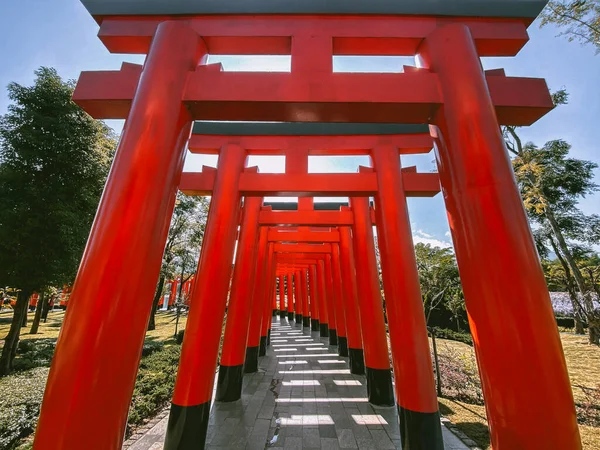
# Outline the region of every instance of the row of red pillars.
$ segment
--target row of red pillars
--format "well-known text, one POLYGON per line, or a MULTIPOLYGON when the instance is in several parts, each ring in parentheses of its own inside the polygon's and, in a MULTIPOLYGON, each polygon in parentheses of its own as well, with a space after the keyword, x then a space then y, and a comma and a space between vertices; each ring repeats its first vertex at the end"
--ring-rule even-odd
MULTIPOLYGON (((581 447, 569 381, 540 265, 503 142, 491 97, 469 29, 460 23, 437 27, 417 48, 421 67, 436 73, 444 105, 435 110, 430 120, 436 141, 436 155, 480 370, 494 449, 541 448, 577 449, 581 447), (502 323, 514 326, 508 334, 502 323)), ((121 446, 150 306, 142 310, 132 297, 151 300, 157 277, 193 116, 183 103, 189 73, 195 69, 207 51, 204 41, 185 22, 165 21, 157 27, 75 285, 52 365, 34 445, 35 449, 77 449, 85 441, 100 449, 117 449, 121 446), (110 295, 115 301, 107 308, 104 302, 110 295)), ((213 194, 173 400, 167 448, 199 448, 205 436, 215 371, 241 203, 238 181, 247 157, 243 149, 231 144, 222 149, 213 194)), ((431 371, 422 316, 411 312, 414 304, 422 308, 413 271, 404 269, 415 262, 404 229, 407 223, 397 156, 383 147, 372 154, 379 187, 375 201, 396 386, 397 397, 408 413, 400 415, 404 442, 408 442, 404 425, 413 419, 412 412, 431 415, 437 422, 437 404, 431 394, 431 371)), ((355 268, 360 291, 371 302, 374 284, 358 268, 364 261, 355 254, 355 268)), ((368 347, 372 342, 363 332, 365 359, 368 368, 368 347)), ((366 236, 351 236, 354 243, 366 236)), ((361 206, 352 201, 355 213, 361 206)), ((252 345, 250 330, 247 346, 252 345)))

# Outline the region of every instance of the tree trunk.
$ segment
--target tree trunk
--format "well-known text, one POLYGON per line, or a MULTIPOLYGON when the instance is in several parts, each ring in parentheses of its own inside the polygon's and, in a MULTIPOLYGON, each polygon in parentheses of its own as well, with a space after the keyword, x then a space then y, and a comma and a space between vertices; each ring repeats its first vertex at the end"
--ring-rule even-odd
POLYGON ((37 334, 38 332, 39 325, 42 314, 43 306, 45 302, 45 295, 43 291, 40 294, 36 308, 34 317, 32 325, 30 332, 30 334, 37 334))
POLYGON ((158 304, 162 295, 163 290, 165 281, 165 275, 160 275, 159 282, 155 294, 153 305, 147 329, 148 331, 155 330, 156 326, 155 321, 155 316, 158 306, 158 304))
POLYGON ((41 317, 44 323, 48 322, 47 321, 47 318, 50 307, 50 302, 53 301, 52 297, 47 301, 46 301, 42 304, 42 308, 41 317))
POLYGON ((589 342, 596 345, 600 344, 600 325, 590 292, 586 284, 582 274, 579 268, 576 264, 552 211, 548 206, 545 210, 545 215, 557 240, 558 247, 570 268, 578 288, 582 295, 585 308, 585 312, 588 323, 589 338, 589 342))
POLYGON ((25 315, 28 307, 29 298, 31 294, 31 290, 22 290, 18 295, 16 304, 14 309, 13 318, 10 329, 6 337, 0 358, 0 377, 7 375, 11 372, 13 366, 13 362, 16 354, 20 337, 21 326, 23 321, 23 315, 25 315))
POLYGON ((21 326, 23 328, 27 326, 28 313, 29 303, 29 297, 27 300, 27 304, 23 312, 21 326))
POLYGON ((548 237, 554 252, 556 255, 565 272, 567 290, 571 301, 574 314, 575 330, 575 334, 584 334, 584 329, 582 321, 583 313, 579 306, 573 278, 571 272, 567 263, 561 254, 552 236, 548 237))

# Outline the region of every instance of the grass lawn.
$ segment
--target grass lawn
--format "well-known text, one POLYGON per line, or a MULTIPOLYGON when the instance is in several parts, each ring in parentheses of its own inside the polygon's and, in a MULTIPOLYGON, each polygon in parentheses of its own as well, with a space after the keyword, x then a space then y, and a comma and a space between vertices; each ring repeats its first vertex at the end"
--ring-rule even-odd
MULTIPOLYGON (((585 396, 580 386, 591 388, 597 388, 600 381, 600 347, 588 345, 586 336, 578 336, 571 333, 561 333, 561 337, 573 390, 575 400, 578 404, 585 400, 585 396)), ((449 399, 441 398, 439 401, 441 414, 449 419, 464 433, 476 442, 483 449, 489 449, 490 445, 485 410, 484 406, 469 404, 449 399)), ((600 428, 583 425, 580 425, 580 431, 583 443, 583 448, 587 450, 595 450, 600 449, 600 428)), ((460 342, 437 339, 440 354, 446 351, 459 351, 466 355, 472 355, 472 348, 460 342)))
MULTIPOLYGON (((20 339, 23 340, 38 339, 42 338, 46 339, 50 338, 57 339, 64 318, 65 312, 59 309, 49 312, 48 316, 47 323, 41 323, 37 334, 33 335, 29 334, 34 314, 33 312, 28 313, 28 325, 22 329, 20 339)), ((147 332, 146 339, 158 341, 165 341, 173 336, 175 329, 176 316, 174 310, 169 312, 158 311, 156 315, 156 329, 152 331, 147 332)), ((0 314, 0 349, 3 345, 3 339, 8 333, 12 319, 13 314, 12 310, 3 310, 0 314)), ((187 315, 182 314, 180 318, 178 330, 184 329, 187 319, 187 315)))
MULTIPOLYGON (((23 450, 30 450, 51 359, 64 315, 64 311, 56 311, 49 314, 47 323, 41 323, 38 334, 34 335, 29 334, 31 322, 22 331, 20 349, 15 360, 15 373, 0 379, 0 449, 23 450)), ((156 313, 156 329, 147 333, 128 421, 128 435, 151 418, 168 403, 171 398, 180 352, 180 347, 174 338, 176 315, 174 311, 156 313)), ((0 338, 4 337, 9 329, 13 311, 2 311, 0 315, 0 338)), ((186 316, 182 315, 179 320, 179 330, 184 329, 186 322, 186 316)), ((5 343, 0 339, 0 349, 5 343)))

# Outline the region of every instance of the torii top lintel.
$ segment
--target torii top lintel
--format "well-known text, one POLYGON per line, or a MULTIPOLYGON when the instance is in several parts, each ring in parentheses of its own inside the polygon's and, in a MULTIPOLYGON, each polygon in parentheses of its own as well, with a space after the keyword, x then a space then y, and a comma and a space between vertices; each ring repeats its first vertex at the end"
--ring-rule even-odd
POLYGON ((339 15, 398 15, 484 17, 497 17, 533 19, 539 14, 548 0, 374 0, 310 0, 296 1, 274 0, 99 0, 81 0, 91 15, 98 19, 107 16, 195 15, 296 14, 339 15))
POLYGON ((379 144, 385 143, 393 145, 398 148, 401 154, 416 154, 427 153, 433 148, 433 141, 429 133, 429 125, 417 124, 361 123, 278 122, 274 123, 228 122, 196 121, 189 144, 189 149, 192 153, 207 154, 217 154, 226 143, 238 143, 251 155, 279 155, 305 148, 310 155, 367 155, 372 148, 379 144))

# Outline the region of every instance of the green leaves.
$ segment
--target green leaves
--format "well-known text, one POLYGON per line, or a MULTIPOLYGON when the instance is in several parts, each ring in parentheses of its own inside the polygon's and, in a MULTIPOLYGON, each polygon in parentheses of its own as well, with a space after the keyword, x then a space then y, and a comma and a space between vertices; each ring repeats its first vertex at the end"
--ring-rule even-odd
POLYGON ((427 320, 435 309, 444 309, 450 312, 455 319, 465 310, 464 299, 458 269, 453 251, 449 248, 432 247, 428 244, 416 243, 415 248, 417 266, 427 320))
POLYGON ((596 0, 551 0, 541 14, 541 27, 551 24, 555 24, 564 31, 559 35, 566 36, 569 41, 577 41, 583 44, 588 44, 594 46, 597 54, 600 53, 600 1, 596 0))
POLYGON ((51 285, 60 285, 72 281, 83 251, 116 146, 116 136, 105 124, 90 117, 71 100, 74 82, 62 80, 54 69, 43 67, 37 70, 34 85, 29 87, 11 83, 8 88, 9 97, 12 101, 7 114, 0 118, 0 255, 0 284, 35 290, 51 285))

